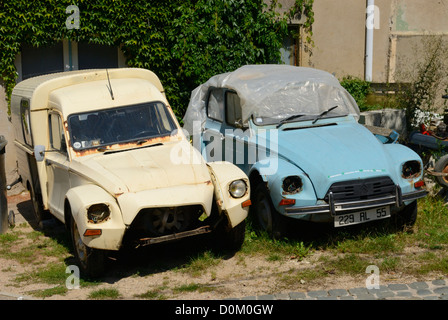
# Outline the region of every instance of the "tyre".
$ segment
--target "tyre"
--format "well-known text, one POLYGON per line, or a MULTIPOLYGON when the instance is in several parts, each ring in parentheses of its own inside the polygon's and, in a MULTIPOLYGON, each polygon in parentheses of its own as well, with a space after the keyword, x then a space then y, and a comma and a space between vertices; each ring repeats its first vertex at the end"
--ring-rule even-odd
POLYGON ((253 200, 253 204, 251 208, 252 218, 256 227, 261 230, 265 231, 269 234, 274 237, 280 237, 281 233, 280 218, 278 213, 273 206, 271 198, 267 189, 264 183, 260 183, 255 189, 253 200))
MULTIPOLYGON (((441 157, 436 163, 434 168, 435 172, 442 173, 448 173, 448 155, 444 155, 446 156, 441 157)), ((448 186, 448 176, 436 176, 436 179, 439 184, 443 187, 447 188, 448 186)))
POLYGON ((396 214, 396 223, 397 227, 405 229, 411 227, 415 224, 417 217, 418 208, 417 205, 417 200, 416 200, 411 203, 403 208, 401 211, 396 214))
POLYGON ((243 221, 233 228, 229 227, 227 219, 224 220, 217 228, 215 237, 216 241, 216 247, 219 249, 236 251, 240 249, 244 241, 245 237, 246 225, 246 220, 243 221))
POLYGON ((105 256, 103 250, 96 249, 86 246, 83 242, 78 230, 77 224, 72 217, 70 220, 70 230, 71 236, 74 252, 75 257, 80 268, 81 273, 94 278, 99 276, 104 273, 105 256))
POLYGON ((29 186, 30 197, 31 199, 33 210, 34 215, 36 222, 39 226, 42 226, 42 221, 49 218, 49 213, 43 209, 42 199, 41 194, 35 191, 36 190, 34 186, 29 186))

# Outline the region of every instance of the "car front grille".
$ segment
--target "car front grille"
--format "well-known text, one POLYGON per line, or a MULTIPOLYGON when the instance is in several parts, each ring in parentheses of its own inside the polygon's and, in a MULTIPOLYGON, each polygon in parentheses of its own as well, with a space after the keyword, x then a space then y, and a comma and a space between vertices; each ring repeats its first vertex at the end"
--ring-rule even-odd
POLYGON ((380 177, 376 178, 373 178, 361 180, 353 180, 334 183, 329 189, 324 200, 328 201, 331 192, 334 203, 340 203, 363 200, 370 200, 390 196, 394 196, 396 193, 396 187, 393 181, 388 177, 380 177))

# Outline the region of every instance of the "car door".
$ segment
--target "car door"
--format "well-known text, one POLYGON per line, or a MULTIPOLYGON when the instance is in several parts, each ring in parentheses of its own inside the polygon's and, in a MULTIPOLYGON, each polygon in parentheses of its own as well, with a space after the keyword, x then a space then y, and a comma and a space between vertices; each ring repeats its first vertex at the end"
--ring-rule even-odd
POLYGON ((64 203, 65 195, 69 189, 69 161, 67 152, 65 136, 63 128, 62 119, 59 113, 54 112, 50 112, 48 118, 50 145, 50 149, 46 153, 45 163, 47 171, 47 185, 48 205, 51 212, 60 219, 63 219, 64 215, 64 203))
POLYGON ((207 161, 227 161, 233 163, 247 173, 249 165, 255 163, 255 148, 250 148, 251 131, 244 125, 242 119, 242 113, 240 99, 235 91, 224 88, 215 88, 213 87, 209 89, 206 105, 207 118, 203 135, 203 154, 207 161))
POLYGON ((223 161, 224 157, 223 148, 225 144, 224 128, 225 124, 224 121, 225 117, 224 106, 224 95, 225 89, 212 87, 208 91, 206 102, 206 109, 207 117, 204 130, 202 134, 202 147, 201 147, 203 156, 208 162, 223 161))

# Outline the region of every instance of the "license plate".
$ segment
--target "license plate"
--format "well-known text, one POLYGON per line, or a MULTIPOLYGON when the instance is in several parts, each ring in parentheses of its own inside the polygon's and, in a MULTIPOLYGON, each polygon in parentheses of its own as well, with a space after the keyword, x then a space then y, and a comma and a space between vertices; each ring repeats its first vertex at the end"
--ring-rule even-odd
POLYGON ((334 227, 341 227, 351 225, 368 222, 372 221, 386 218, 390 217, 390 206, 381 207, 357 212, 341 215, 335 216, 334 221, 334 227))

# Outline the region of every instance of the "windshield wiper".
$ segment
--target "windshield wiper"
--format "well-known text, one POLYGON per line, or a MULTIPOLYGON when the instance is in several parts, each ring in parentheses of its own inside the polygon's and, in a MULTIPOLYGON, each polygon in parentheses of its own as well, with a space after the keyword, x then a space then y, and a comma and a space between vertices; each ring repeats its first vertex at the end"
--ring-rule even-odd
POLYGON ((297 118, 299 118, 303 116, 305 116, 305 114, 295 114, 297 115, 293 115, 286 118, 280 121, 279 124, 278 123, 276 127, 277 129, 281 126, 287 122, 297 118))
POLYGON ((331 111, 339 107, 337 104, 336 106, 332 107, 318 115, 313 121, 312 124, 314 124, 325 115, 331 111))
MULTIPOLYGON (((115 150, 108 150, 104 152, 105 155, 110 154, 122 152, 125 152, 133 149, 135 148, 127 148, 129 149, 115 150)), ((159 146, 163 145, 163 143, 156 143, 141 147, 141 149, 146 148, 152 147, 159 146)))

